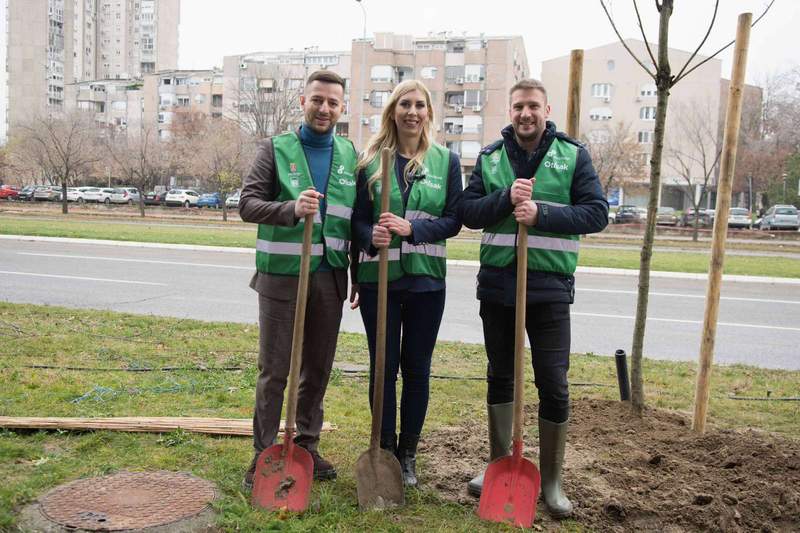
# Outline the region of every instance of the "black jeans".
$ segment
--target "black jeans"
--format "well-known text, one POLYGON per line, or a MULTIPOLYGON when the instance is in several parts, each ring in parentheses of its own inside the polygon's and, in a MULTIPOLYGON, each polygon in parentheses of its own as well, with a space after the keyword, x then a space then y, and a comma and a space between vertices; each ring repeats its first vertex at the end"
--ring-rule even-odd
MULTIPOLYGON (((539 303, 528 305, 526 312, 526 329, 532 350, 532 364, 539 397, 539 416, 557 424, 566 421, 569 415, 569 394, 567 376, 569 365, 570 337, 570 312, 568 303, 539 303)), ((481 301, 480 306, 488 362, 487 369, 487 403, 491 405, 512 402, 514 387, 514 341, 515 307, 481 301)))
MULTIPOLYGON (((384 383, 384 398, 381 435, 392 436, 396 431, 396 385, 398 369, 402 372, 403 383, 400 405, 400 431, 405 434, 420 435, 428 407, 431 359, 443 313, 445 300, 445 290, 426 292, 412 292, 404 290, 389 291, 387 304, 386 357, 384 383)), ((368 339, 370 359, 370 376, 369 399, 372 407, 373 392, 377 314, 377 290, 362 290, 360 297, 360 309, 368 339)))

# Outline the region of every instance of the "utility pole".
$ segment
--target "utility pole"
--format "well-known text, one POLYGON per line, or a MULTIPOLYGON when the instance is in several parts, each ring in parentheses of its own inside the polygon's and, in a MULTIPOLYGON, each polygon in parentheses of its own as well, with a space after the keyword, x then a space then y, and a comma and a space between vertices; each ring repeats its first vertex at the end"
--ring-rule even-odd
MULTIPOLYGON (((367 46, 366 35, 366 25, 367 17, 364 5, 363 0, 356 0, 361 8, 363 16, 362 45, 361 71, 360 82, 360 89, 362 93, 365 91, 366 51, 367 46)), ((363 94, 357 95, 359 102, 359 115, 357 124, 358 130, 358 144, 357 149, 361 150, 363 147, 362 143, 363 137, 363 119, 364 101, 363 94)))

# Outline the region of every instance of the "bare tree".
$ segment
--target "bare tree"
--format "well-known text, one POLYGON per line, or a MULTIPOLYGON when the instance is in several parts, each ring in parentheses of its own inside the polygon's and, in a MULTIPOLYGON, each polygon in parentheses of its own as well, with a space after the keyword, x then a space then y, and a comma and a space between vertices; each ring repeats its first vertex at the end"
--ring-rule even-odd
MULTIPOLYGON (((659 14, 658 43, 654 53, 645 31, 636 0, 632 2, 639 28, 649 58, 639 58, 631 49, 621 35, 606 4, 606 0, 600 0, 601 5, 612 27, 623 46, 644 71, 654 80, 657 90, 657 101, 655 121, 653 149, 650 168, 650 193, 648 205, 648 213, 641 253, 636 317, 635 321, 631 354, 631 401, 634 412, 641 415, 644 407, 644 397, 642 367, 642 359, 649 292, 651 263, 655 231, 658 197, 661 185, 661 167, 664 145, 666 118, 670 89, 695 70, 733 44, 735 39, 703 59, 696 58, 705 44, 716 21, 719 0, 715 2, 714 9, 705 34, 686 62, 673 74, 669 59, 669 25, 674 6, 674 0, 655 0, 655 7, 659 14)), ((759 17, 754 20, 753 26, 765 15, 775 1, 771 0, 759 17)))
POLYGON ((106 137, 105 144, 110 165, 132 185, 136 186, 139 190, 139 208, 141 217, 145 217, 144 195, 163 174, 168 165, 164 144, 159 141, 156 125, 143 125, 140 130, 123 131, 106 137))
POLYGON ((640 176, 645 166, 642 161, 639 146, 631 132, 631 124, 620 121, 612 127, 606 126, 602 128, 593 130, 582 139, 590 152, 593 164, 602 184, 606 198, 612 185, 622 187, 628 182, 640 176))
POLYGON ((271 65, 261 65, 255 74, 238 78, 238 86, 231 88, 237 106, 226 117, 235 121, 252 138, 261 139, 287 131, 299 123, 302 117, 299 100, 303 90, 303 78, 290 78, 290 72, 283 67, 271 65))
POLYGON ((254 156, 254 140, 234 122, 226 119, 206 119, 197 133, 176 141, 183 145, 182 167, 197 176, 202 176, 209 184, 211 188, 219 192, 222 203, 223 220, 227 221, 227 207, 224 200, 230 193, 241 185, 242 178, 247 166, 254 156))
POLYGON ((711 108, 710 102, 693 102, 688 105, 679 105, 675 117, 669 125, 678 133, 672 136, 667 147, 667 163, 677 174, 682 181, 682 186, 685 196, 689 198, 695 213, 693 224, 693 241, 698 242, 699 210, 717 168, 721 154, 721 147, 718 143, 718 132, 713 126, 713 114, 717 111, 711 108), (699 184, 702 193, 696 195, 696 188, 699 184))
POLYGON ((68 214, 67 189, 68 185, 82 174, 90 172, 94 164, 100 160, 99 141, 99 131, 90 114, 79 111, 69 113, 35 117, 26 123, 20 125, 16 137, 11 144, 17 152, 17 156, 26 166, 38 169, 40 175, 53 185, 60 184, 62 191, 62 213, 68 214))

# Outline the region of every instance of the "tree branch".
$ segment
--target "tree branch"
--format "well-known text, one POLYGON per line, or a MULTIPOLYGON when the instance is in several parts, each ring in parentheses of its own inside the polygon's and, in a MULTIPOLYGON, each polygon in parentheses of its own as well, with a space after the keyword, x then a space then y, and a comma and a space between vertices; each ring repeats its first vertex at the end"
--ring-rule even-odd
MULTIPOLYGON (((723 51, 735 43, 735 39, 733 39, 714 53, 703 60, 685 72, 682 71, 688 66, 689 62, 688 60, 679 74, 672 79, 671 86, 673 86, 692 72, 707 62, 714 58, 723 51)), ((766 14, 774 3, 775 0, 771 0, 770 2, 761 14, 751 24, 751 28, 755 26, 766 14)), ((703 42, 705 42, 704 38, 703 42)))
POLYGON ((715 22, 718 11, 719 4, 719 0, 716 0, 713 14, 707 30, 703 38, 697 47, 675 77, 673 84, 680 80, 684 72, 693 59, 694 59, 708 38, 711 32, 715 22))
POLYGON ((632 0, 637 19, 637 22, 644 41, 645 43, 646 49, 650 57, 653 64, 656 65, 657 63, 656 59, 651 49, 645 32, 640 14, 636 0, 632 0))
POLYGON ((656 74, 648 69, 644 64, 633 52, 628 46, 625 42, 618 30, 615 23, 608 10, 605 4, 605 0, 600 0, 601 5, 615 33, 623 46, 637 63, 655 80, 656 78, 656 74))

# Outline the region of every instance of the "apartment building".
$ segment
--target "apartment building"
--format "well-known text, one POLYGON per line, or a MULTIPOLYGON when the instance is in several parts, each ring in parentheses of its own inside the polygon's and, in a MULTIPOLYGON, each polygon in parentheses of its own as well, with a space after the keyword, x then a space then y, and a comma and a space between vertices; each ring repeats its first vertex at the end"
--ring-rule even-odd
POLYGON ((142 90, 143 121, 145 125, 156 125, 161 139, 169 138, 175 128, 180 127, 188 121, 205 118, 220 118, 223 114, 223 78, 221 70, 167 70, 145 75, 142 90))
POLYGON ((350 137, 359 149, 364 147, 369 137, 379 129, 381 112, 393 88, 406 79, 420 79, 431 91, 435 122, 434 131, 436 140, 460 156, 463 170, 467 178, 474 166, 480 149, 498 138, 500 130, 508 124, 508 92, 515 82, 530 75, 522 36, 497 37, 456 35, 446 32, 420 37, 389 33, 376 33, 373 39, 357 39, 352 42, 352 55, 350 137))
MULTIPOLYGON (((32 115, 48 112, 60 112, 75 102, 65 102, 67 85, 89 81, 138 78, 144 73, 177 68, 180 0, 3 0, 7 37, 0 52, 6 63, 6 82, 0 89, 0 142, 6 141, 9 127, 29 119, 32 115)), ((80 91, 76 88, 71 94, 77 95, 80 91)))
MULTIPOLYGON (((653 145, 657 94, 653 80, 631 56, 619 41, 584 51, 581 100, 580 133, 591 143, 604 143, 610 132, 620 123, 629 128, 632 138, 638 146, 642 165, 638 175, 628 177, 622 190, 609 191, 613 203, 646 205, 649 194, 649 161, 653 145)), ((681 166, 670 154, 672 150, 703 151, 707 154, 715 154, 719 140, 717 134, 724 120, 724 110, 721 106, 721 59, 710 59, 672 88, 670 92, 664 156, 662 160, 662 188, 660 192, 660 205, 683 209, 691 205, 691 199, 686 195, 687 181, 677 169, 681 166), (692 121, 713 133, 701 135, 705 141, 702 148, 689 146, 686 134, 687 121, 692 121)), ((570 57, 567 55, 542 62, 542 80, 547 88, 551 110, 551 119, 562 129, 566 122, 566 110, 570 57)), ((700 198, 705 171, 701 163, 694 161, 689 166, 695 196, 700 198)), ((677 73, 690 57, 691 52, 670 48, 669 58, 673 73, 677 73)), ((625 42, 635 54, 653 68, 644 41, 628 38, 625 42)), ((692 61, 693 65, 708 58, 698 55, 692 61)), ((657 46, 650 44, 653 53, 657 55, 657 46)))
POLYGON ((299 98, 308 76, 316 70, 325 69, 335 72, 345 80, 345 110, 336 127, 337 135, 349 136, 349 99, 351 80, 351 57, 348 51, 322 51, 314 46, 299 51, 267 52, 258 52, 223 57, 223 75, 225 116, 240 123, 248 132, 261 137, 277 134, 299 126, 302 116, 299 104, 299 98))
POLYGON ((66 92, 67 109, 76 109, 93 113, 95 123, 107 128, 111 128, 121 131, 127 130, 134 131, 138 130, 143 125, 144 94, 142 82, 127 80, 96 80, 75 83, 66 87, 66 92))

